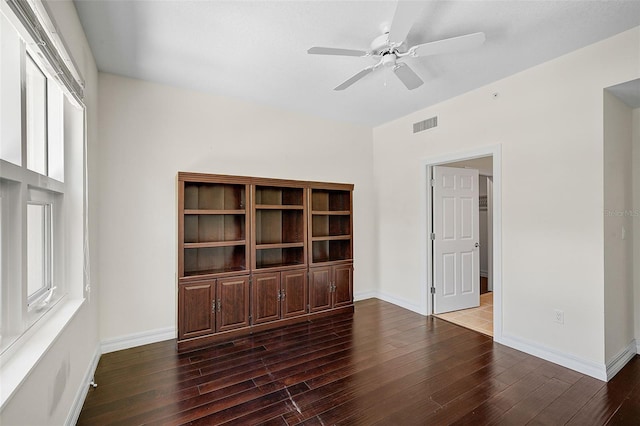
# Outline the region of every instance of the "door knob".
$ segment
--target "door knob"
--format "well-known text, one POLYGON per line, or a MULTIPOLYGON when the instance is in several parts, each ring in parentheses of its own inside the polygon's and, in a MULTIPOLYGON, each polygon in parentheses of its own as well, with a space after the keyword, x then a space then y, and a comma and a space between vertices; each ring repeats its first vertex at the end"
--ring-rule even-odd
POLYGON ((481 246, 480 245, 477 241, 475 244, 476 249, 477 248, 481 246))

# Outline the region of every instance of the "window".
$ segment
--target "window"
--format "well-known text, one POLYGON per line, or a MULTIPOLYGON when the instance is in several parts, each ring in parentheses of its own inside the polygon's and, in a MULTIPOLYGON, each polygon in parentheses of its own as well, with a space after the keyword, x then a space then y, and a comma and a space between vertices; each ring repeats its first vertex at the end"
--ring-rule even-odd
POLYGON ((27 296, 30 307, 42 295, 51 290, 52 286, 52 222, 51 218, 52 204, 36 204, 28 203, 27 209, 27 296))
POLYGON ((0 14, 0 280, 0 357, 40 320, 46 321, 48 312, 69 294, 82 297, 84 288, 83 259, 69 254, 84 244, 84 220, 75 220, 84 217, 84 108, 62 79, 60 68, 47 60, 52 56, 41 50, 52 43, 35 42, 29 32, 14 15, 9 16, 4 10, 0 14))
POLYGON ((46 131, 47 123, 47 80, 45 75, 33 61, 29 55, 27 55, 25 71, 26 89, 26 115, 27 129, 26 133, 27 145, 27 167, 31 170, 43 175, 47 175, 47 136, 46 131))
POLYGON ((36 204, 27 204, 27 295, 30 300, 39 295, 50 287, 50 263, 49 234, 50 222, 47 209, 51 206, 36 204))

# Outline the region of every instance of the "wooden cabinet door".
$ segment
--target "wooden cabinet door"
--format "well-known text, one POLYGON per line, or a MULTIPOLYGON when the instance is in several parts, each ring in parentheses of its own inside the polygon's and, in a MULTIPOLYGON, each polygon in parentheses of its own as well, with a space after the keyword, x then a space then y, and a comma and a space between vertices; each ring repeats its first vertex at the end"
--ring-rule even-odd
POLYGON ((242 276, 238 277, 221 278, 217 280, 217 304, 216 315, 217 331, 223 331, 250 326, 249 325, 249 276, 242 276))
POLYGON ((317 268, 310 268, 309 302, 310 308, 310 312, 314 312, 329 309, 331 308, 331 295, 330 291, 331 273, 331 267, 321 267, 317 268))
POLYGON ((352 289, 353 285, 353 277, 352 273, 353 269, 352 264, 346 265, 333 266, 333 283, 334 287, 333 296, 333 307, 339 307, 349 305, 353 303, 352 289))
POLYGON ((307 271, 306 270, 294 270, 281 272, 281 287, 282 317, 287 318, 302 315, 307 313, 307 305, 308 301, 307 292, 307 271))
POLYGON ((179 322, 178 339, 185 339, 214 333, 215 329, 215 292, 216 280, 209 280, 205 281, 197 282, 186 284, 180 284, 178 298, 179 322))
POLYGON ((270 273, 257 274, 253 276, 252 289, 252 315, 253 323, 256 324, 267 322, 279 319, 281 310, 280 293, 280 272, 270 273))

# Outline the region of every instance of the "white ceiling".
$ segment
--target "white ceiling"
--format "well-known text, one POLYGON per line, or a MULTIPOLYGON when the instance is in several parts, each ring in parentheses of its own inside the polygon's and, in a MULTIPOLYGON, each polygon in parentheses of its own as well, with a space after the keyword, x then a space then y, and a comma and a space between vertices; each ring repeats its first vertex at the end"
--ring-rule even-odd
POLYGON ((407 58, 408 62, 426 83, 409 92, 388 69, 377 70, 341 93, 332 89, 365 67, 373 64, 373 58, 309 55, 305 52, 313 45, 368 50, 370 43, 392 20, 397 3, 390 1, 125 1, 74 0, 100 71, 224 95, 327 118, 375 126, 437 103, 621 32, 640 24, 640 0, 596 1, 429 1, 407 37, 410 45, 481 31, 486 33, 486 44, 473 50, 423 58, 407 58))

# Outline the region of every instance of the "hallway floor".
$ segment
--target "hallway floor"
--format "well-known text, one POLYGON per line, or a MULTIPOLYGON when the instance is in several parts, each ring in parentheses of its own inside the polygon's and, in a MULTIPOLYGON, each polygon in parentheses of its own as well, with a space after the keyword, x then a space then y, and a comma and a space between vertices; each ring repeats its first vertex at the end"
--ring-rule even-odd
POLYGON ((479 307, 456 311, 435 315, 439 318, 484 334, 489 336, 493 336, 493 293, 489 292, 480 295, 480 305, 479 307))

